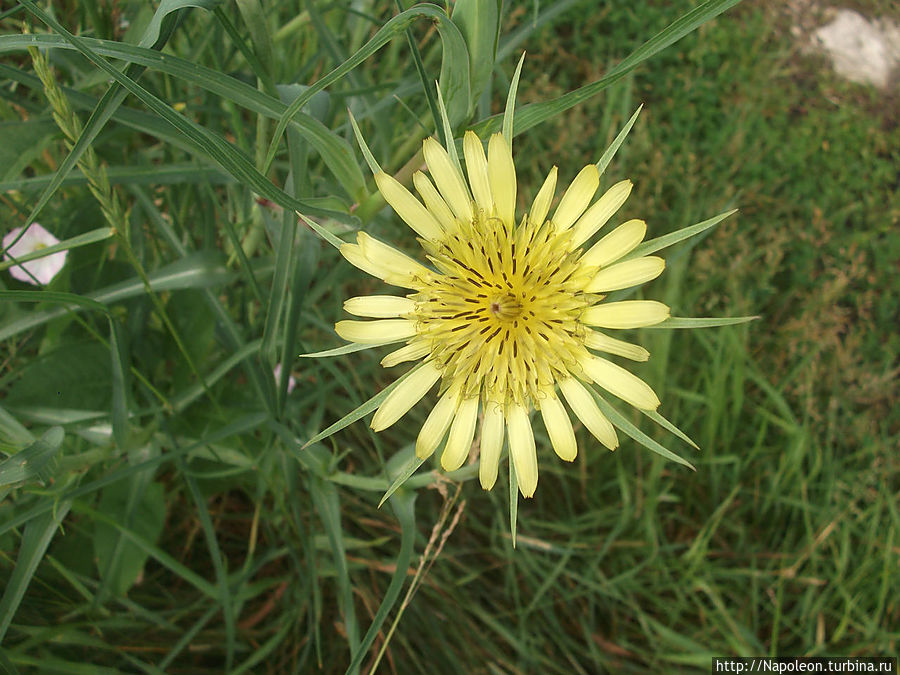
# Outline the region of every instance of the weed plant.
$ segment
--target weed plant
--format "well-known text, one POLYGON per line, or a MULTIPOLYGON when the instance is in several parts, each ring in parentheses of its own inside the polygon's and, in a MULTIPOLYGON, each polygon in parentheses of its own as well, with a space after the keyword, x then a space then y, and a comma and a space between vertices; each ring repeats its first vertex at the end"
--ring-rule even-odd
MULTIPOLYGON (((505 3, 457 1, 452 21, 443 7, 364 0, 352 3, 190 0, 20 2, 0 11, 0 180, 4 232, 36 219, 62 241, 69 254, 62 272, 46 287, 29 286, 0 271, 0 662, 7 673, 224 672, 570 673, 707 671, 713 655, 896 655, 900 633, 897 284, 900 144, 898 98, 841 81, 797 42, 780 2, 734 1, 505 3), (517 547, 512 547, 505 485, 482 493, 471 465, 448 477, 425 466, 381 508, 377 505, 414 441, 426 409, 377 436, 362 421, 304 449, 304 443, 397 378, 377 365, 384 349, 310 360, 296 355, 340 346, 333 329, 344 298, 380 290, 296 217, 296 209, 344 241, 360 228, 414 252, 412 235, 375 192, 347 120, 350 107, 383 167, 405 181, 420 162, 421 139, 435 132, 433 82, 440 78, 457 139, 465 128, 497 129, 510 79, 522 50, 527 51, 516 130, 519 181, 532 195, 553 163, 564 182, 600 155, 641 103, 643 113, 601 180, 601 189, 627 176, 636 186, 621 218, 642 217, 656 237, 737 206, 742 211, 713 231, 669 251, 667 272, 648 291, 682 316, 760 315, 752 324, 694 331, 643 331, 637 336, 653 357, 636 371, 659 392, 663 412, 701 446, 673 446, 697 471, 667 461, 628 439, 611 454, 578 429, 580 455, 570 466, 541 453, 541 488, 533 500, 519 502, 517 547)), ((638 414, 628 418, 661 443, 672 441, 638 414)))

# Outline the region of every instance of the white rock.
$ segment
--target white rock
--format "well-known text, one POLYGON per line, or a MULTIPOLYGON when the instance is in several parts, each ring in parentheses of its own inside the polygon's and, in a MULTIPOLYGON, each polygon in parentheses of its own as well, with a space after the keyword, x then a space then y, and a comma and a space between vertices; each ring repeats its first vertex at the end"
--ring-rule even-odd
POLYGON ((815 31, 815 37, 820 47, 831 59, 836 72, 849 80, 885 88, 889 86, 893 71, 900 66, 900 27, 889 21, 870 21, 856 11, 845 9, 840 9, 833 21, 815 31))

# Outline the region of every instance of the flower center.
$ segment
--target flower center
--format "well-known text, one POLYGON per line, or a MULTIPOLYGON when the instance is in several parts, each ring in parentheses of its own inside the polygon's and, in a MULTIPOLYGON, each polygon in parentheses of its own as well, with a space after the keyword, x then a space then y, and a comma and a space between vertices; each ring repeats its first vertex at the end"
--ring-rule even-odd
POLYGON ((597 298, 584 292, 586 271, 579 265, 580 250, 570 251, 568 246, 569 232, 559 233, 551 222, 536 223, 525 220, 511 232, 501 220, 478 214, 471 223, 459 223, 458 230, 430 249, 429 258, 439 273, 424 281, 416 294, 418 326, 414 342, 425 342, 432 361, 442 370, 443 387, 460 386, 465 396, 484 396, 491 401, 538 405, 545 389, 580 366, 578 362, 588 354, 584 344, 584 330, 578 320, 582 311, 597 298))
POLYGON ((519 318, 522 314, 523 306, 515 297, 509 294, 495 295, 491 297, 489 307, 489 312, 499 320, 509 322, 519 318))

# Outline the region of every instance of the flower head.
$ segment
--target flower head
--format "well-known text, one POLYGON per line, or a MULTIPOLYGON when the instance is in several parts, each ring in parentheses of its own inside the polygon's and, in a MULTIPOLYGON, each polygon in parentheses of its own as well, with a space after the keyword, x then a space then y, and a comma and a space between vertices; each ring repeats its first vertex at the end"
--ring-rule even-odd
POLYGON ((450 431, 440 460, 445 470, 459 469, 471 450, 480 412, 480 481, 486 490, 494 485, 505 435, 520 491, 532 497, 538 481, 537 457, 530 413, 538 410, 557 456, 571 462, 578 451, 567 407, 601 443, 611 450, 619 445, 614 427, 598 407, 592 392, 596 385, 638 409, 655 410, 660 400, 644 381, 596 352, 644 362, 650 355, 644 348, 614 338, 597 329, 628 329, 661 323, 670 315, 668 307, 659 302, 640 300, 605 302, 605 294, 653 280, 665 269, 663 259, 649 256, 624 259, 642 240, 647 228, 642 220, 628 220, 591 245, 590 240, 614 215, 630 194, 632 183, 623 179, 594 201, 599 184, 599 168, 589 164, 574 178, 550 216, 558 174, 554 166, 526 213, 516 217, 517 184, 511 148, 502 133, 491 135, 486 155, 481 140, 469 130, 463 143, 467 180, 454 156, 432 138, 424 140, 424 155, 430 177, 419 171, 412 178, 421 201, 387 173, 375 174, 378 189, 400 217, 416 232, 429 264, 424 264, 363 232, 340 249, 345 258, 360 269, 408 292, 405 296, 381 295, 351 298, 344 303, 347 312, 373 321, 339 321, 334 329, 350 342, 374 345, 405 342, 381 362, 386 367, 409 361, 422 361, 384 399, 370 424, 377 432, 395 423, 440 380, 440 396, 417 436, 416 455, 430 457, 450 431))
MULTIPOLYGON (((3 239, 3 260, 8 261, 25 257, 42 249, 58 244, 59 240, 38 223, 34 221, 22 235, 22 227, 15 228, 6 234, 3 239)), ((35 285, 39 284, 46 285, 59 273, 65 263, 67 251, 58 252, 22 262, 9 268, 9 272, 15 279, 35 285)))

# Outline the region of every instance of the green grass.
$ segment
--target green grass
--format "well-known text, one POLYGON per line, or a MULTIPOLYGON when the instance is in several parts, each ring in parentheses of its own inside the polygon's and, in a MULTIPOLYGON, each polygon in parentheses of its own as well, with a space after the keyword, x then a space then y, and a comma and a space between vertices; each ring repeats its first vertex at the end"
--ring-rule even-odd
MULTIPOLYGON (((483 493, 470 466, 450 480, 424 467, 379 510, 378 501, 406 461, 428 405, 376 436, 362 420, 303 450, 301 445, 398 378, 378 364, 384 348, 329 358, 294 358, 341 344, 332 329, 346 297, 383 290, 291 215, 296 206, 344 241, 360 227, 413 253, 410 233, 379 201, 348 123, 349 105, 382 167, 401 174, 432 126, 429 96, 411 60, 405 27, 314 96, 273 144, 278 118, 302 91, 342 65, 397 12, 393 3, 305 4, 302 14, 276 3, 213 4, 165 19, 157 51, 137 46, 153 16, 148 3, 53 3, 54 16, 81 48, 121 70, 101 70, 38 18, 40 5, 0 16, 0 177, 6 229, 23 224, 38 203, 38 221, 63 240, 79 237, 61 274, 43 292, 0 273, 0 663, 8 672, 343 672, 351 666, 382 672, 708 672, 711 655, 895 655, 898 651, 900 551, 897 284, 900 142, 897 98, 841 81, 793 40, 779 3, 745 0, 574 107, 531 107, 538 123, 515 139, 521 195, 532 195, 554 163, 564 185, 588 161, 596 161, 640 103, 642 115, 602 179, 605 186, 629 176, 636 187, 619 218, 644 217, 654 238, 739 206, 740 212, 703 236, 666 250, 667 272, 643 293, 666 302, 677 316, 761 316, 742 326, 637 333, 653 358, 636 369, 661 395, 661 412, 700 445, 696 452, 635 413, 626 419, 694 464, 696 472, 661 458, 628 438, 611 454, 579 432, 580 454, 571 466, 555 459, 537 430, 542 475, 535 499, 518 503, 517 548, 512 548, 504 470, 493 492, 483 493), (112 186, 105 194, 89 171, 76 168, 21 37, 25 25, 35 34, 86 134, 112 186), (276 362, 289 364, 298 386, 292 393, 271 374, 276 362), (110 120, 88 121, 95 107, 110 120)), ((522 3, 505 9, 500 23, 499 56, 486 91, 451 101, 457 133, 501 111, 518 55, 527 50, 518 104, 545 104, 594 81, 698 3, 522 3)), ((429 83, 442 71, 437 9, 409 25, 429 83)))

